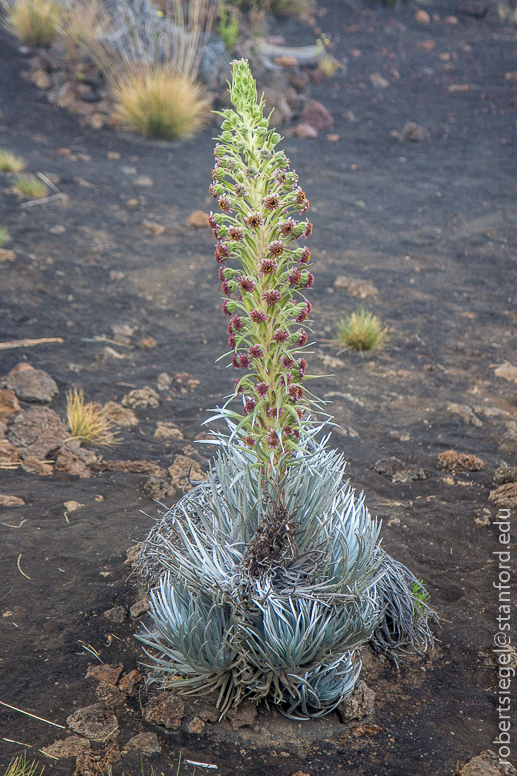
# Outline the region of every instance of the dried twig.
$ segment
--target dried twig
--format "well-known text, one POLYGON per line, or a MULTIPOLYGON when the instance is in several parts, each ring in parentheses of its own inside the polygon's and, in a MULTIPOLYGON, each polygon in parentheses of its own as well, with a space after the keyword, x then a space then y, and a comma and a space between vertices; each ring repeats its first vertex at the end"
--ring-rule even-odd
POLYGON ((54 193, 53 195, 30 201, 21 204, 20 207, 25 208, 31 207, 35 205, 47 203, 60 198, 65 204, 68 200, 68 197, 60 191, 50 179, 42 173, 38 172, 36 174, 54 193))
POLYGON ((64 339, 60 337, 53 337, 49 338, 27 339, 8 341, 4 342, 0 342, 0 350, 10 349, 14 348, 25 347, 30 347, 35 346, 40 344, 55 343, 63 343, 64 339))
POLYGON ((17 561, 17 565, 18 569, 23 576, 30 580, 31 578, 21 569, 20 562, 22 555, 21 553, 18 557, 17 561))
POLYGON ((33 746, 27 743, 20 742, 13 739, 9 739, 4 737, 2 740, 18 744, 22 746, 25 746, 31 748, 33 746))
POLYGON ((62 729, 66 729, 66 727, 50 721, 28 712, 13 706, 4 702, 0 700, 0 704, 4 706, 36 719, 37 719, 51 725, 62 729))

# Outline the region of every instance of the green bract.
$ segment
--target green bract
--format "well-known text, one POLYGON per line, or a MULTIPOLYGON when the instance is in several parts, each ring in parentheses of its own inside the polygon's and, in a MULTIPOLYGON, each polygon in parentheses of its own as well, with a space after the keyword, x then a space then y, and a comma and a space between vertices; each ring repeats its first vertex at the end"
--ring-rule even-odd
POLYGON ((315 421, 311 420, 310 411, 322 409, 320 403, 303 385, 307 364, 304 355, 308 343, 307 322, 312 306, 303 293, 313 285, 314 277, 309 270, 311 254, 309 249, 297 241, 312 234, 312 223, 301 215, 309 209, 309 201, 298 183, 298 175, 289 169, 289 161, 283 152, 274 151, 281 136, 269 127, 269 120, 263 116, 264 100, 258 101, 255 83, 246 60, 233 62, 233 79, 229 94, 235 109, 222 111, 222 131, 214 152, 216 159, 210 193, 218 202, 221 213, 210 213, 209 221, 217 241, 214 258, 219 262, 223 293, 228 297, 223 304, 223 310, 230 318, 228 329, 233 366, 246 372, 236 380, 234 397, 241 396, 243 401, 243 415, 225 406, 217 416, 234 422, 233 435, 254 451, 259 461, 268 464, 268 473, 288 462, 294 450, 298 450, 300 437, 315 421))

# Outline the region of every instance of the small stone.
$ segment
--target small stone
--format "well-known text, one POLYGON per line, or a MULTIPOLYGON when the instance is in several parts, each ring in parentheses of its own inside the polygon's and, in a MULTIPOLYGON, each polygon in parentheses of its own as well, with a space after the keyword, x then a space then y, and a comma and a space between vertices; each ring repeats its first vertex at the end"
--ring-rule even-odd
POLYGON ((96 695, 99 701, 109 708, 116 708, 122 705, 125 700, 125 695, 116 688, 109 684, 101 681, 96 688, 96 695))
POLYGON ((499 507, 506 508, 512 508, 517 507, 517 482, 511 482, 500 487, 490 492, 488 500, 492 503, 499 507))
POLYGON ((129 547, 126 551, 126 559, 125 563, 132 563, 136 561, 140 556, 142 548, 142 542, 137 542, 129 547))
POLYGON ((8 373, 2 380, 2 386, 13 390, 19 399, 30 402, 38 402, 45 403, 50 402, 59 391, 57 384, 45 371, 34 368, 25 362, 21 362, 8 373))
POLYGON ((156 408, 161 404, 161 399, 158 392, 146 385, 143 389, 135 389, 129 392, 122 400, 122 405, 133 409, 138 408, 146 409, 149 408, 156 408))
POLYGON ((236 709, 232 709, 228 712, 227 716, 235 730, 247 726, 251 727, 256 723, 257 715, 257 708, 256 703, 250 700, 244 700, 236 709))
POLYGON ((61 759, 75 757, 81 753, 86 752, 90 750, 90 741, 77 735, 72 734, 68 738, 56 741, 50 746, 42 748, 43 752, 53 758, 61 759))
POLYGON ((392 458, 382 459, 376 462, 372 467, 375 472, 389 479, 394 483, 405 483, 413 481, 427 479, 427 475, 424 470, 416 466, 410 464, 406 465, 396 457, 390 457, 392 458))
POLYGON ((274 63, 279 66, 285 68, 294 68, 298 67, 298 60, 295 56, 284 55, 283 56, 279 56, 274 59, 274 63))
POLYGON ((41 460, 34 456, 29 456, 23 459, 21 466, 24 471, 30 474, 35 474, 39 476, 51 476, 53 473, 53 464, 41 460))
POLYGON ((451 84, 448 88, 448 92, 451 93, 455 93, 470 92, 470 85, 466 84, 451 84))
POLYGON ((329 129, 333 127, 334 121, 328 110, 319 101, 311 100, 304 108, 302 112, 302 119, 313 127, 319 130, 329 129))
POLYGON ((107 158, 111 160, 118 160, 121 158, 121 154, 118 152, 108 151, 107 154, 107 158))
POLYGON ((23 499, 12 495, 8 495, 0 494, 0 507, 7 507, 22 506, 26 504, 23 499))
POLYGON ((157 382, 157 386, 159 391, 165 391, 170 389, 173 379, 168 373, 164 372, 158 375, 157 382))
POLYGON ((205 722, 198 717, 194 717, 187 725, 187 731, 192 734, 200 734, 204 732, 206 727, 205 722))
POLYGON ((118 624, 122 624, 126 620, 127 616, 127 612, 125 608, 119 605, 105 611, 103 616, 112 622, 118 624))
POLYGON ((158 421, 153 437, 156 439, 178 439, 183 440, 184 436, 183 432, 173 423, 169 421, 158 421))
POLYGON ((420 9, 415 13, 414 17, 415 21, 422 24, 428 24, 431 22, 431 18, 429 14, 424 10, 420 9))
POLYGON ((77 476, 82 479, 91 477, 91 472, 81 456, 63 447, 58 453, 55 462, 55 467, 56 471, 63 471, 73 476, 77 476))
POLYGON ((150 176, 142 175, 137 177, 133 180, 134 185, 145 187, 150 187, 154 185, 154 181, 153 180, 150 176))
POLYGON ((145 494, 155 501, 161 502, 165 498, 171 498, 175 496, 177 492, 177 488, 168 479, 161 477, 151 477, 144 485, 143 489, 145 494))
POLYGON ((133 604, 130 608, 130 615, 132 619, 136 620, 141 618, 145 613, 149 611, 150 606, 147 599, 142 599, 133 604))
POLYGON ((142 681, 142 674, 138 670, 134 669, 120 679, 118 686, 119 690, 127 695, 131 695, 134 691, 135 687, 142 681))
POLYGON ((327 136, 326 134, 326 139, 330 142, 338 142, 340 139, 340 135, 336 134, 328 134, 327 136))
POLYGON ((370 76, 370 80, 373 87, 378 88, 386 88, 390 86, 390 82, 378 73, 371 73, 370 76))
POLYGON ((306 139, 314 139, 318 137, 318 130, 307 122, 303 122, 294 127, 294 132, 299 138, 306 139))
POLYGON ((500 758, 496 753, 490 750, 485 750, 479 755, 469 760, 463 768, 458 772, 458 776, 517 776, 517 770, 510 764, 503 766, 499 763, 500 758))
POLYGON ((121 427, 130 427, 138 425, 139 421, 134 412, 130 409, 116 402, 108 402, 103 406, 104 413, 107 419, 121 427))
POLYGON ((142 225, 144 229, 156 235, 162 235, 165 231, 165 226, 146 220, 144 220, 142 225))
POLYGON ((81 708, 67 718, 67 723, 72 730, 77 733, 86 737, 90 740, 104 742, 110 737, 114 735, 118 729, 118 721, 111 711, 101 704, 94 704, 87 707, 81 708))
POLYGON ((360 299, 364 299, 378 294, 379 292, 377 288, 369 281, 345 276, 338 276, 334 282, 334 288, 345 290, 350 295, 360 299))
POLYGON ((494 481, 498 484, 503 485, 509 483, 513 483, 517 482, 517 467, 511 467, 504 465, 498 468, 494 473, 494 481))
POLYGON ((449 17, 444 18, 443 23, 447 25, 456 25, 460 22, 459 21, 457 17, 453 15, 447 16, 449 17))
POLYGON ((427 51, 432 51, 436 48, 436 44, 435 41, 431 40, 426 40, 421 42, 417 45, 423 49, 427 51))
POLYGON ((293 776, 311 776, 311 774, 306 773, 300 770, 290 775, 293 776))
POLYGON ((101 665, 89 665, 85 678, 93 678, 100 682, 102 682, 114 686, 116 685, 123 671, 123 665, 99 664, 101 665))
POLYGON ((207 474, 201 468, 198 462, 188 456, 178 455, 175 459, 173 464, 168 470, 174 485, 179 489, 187 491, 195 486, 188 481, 190 480, 194 483, 207 479, 207 474))
POLYGON ((342 118, 346 121, 350 123, 355 123, 357 120, 355 115, 353 111, 351 110, 345 110, 342 115, 342 118))
POLYGON ((21 457, 19 452, 9 440, 5 439, 0 441, 0 463, 5 465, 15 463, 19 461, 21 457))
POLYGON ((424 127, 414 122, 409 121, 405 123, 402 133, 391 133, 396 136, 403 142, 429 142, 430 138, 428 130, 424 127))
POLYGON ((0 419, 5 420, 21 411, 21 409, 18 400, 14 391, 5 387, 4 389, 0 389, 0 419))
POLYGON ((167 477, 167 470, 155 463, 148 461, 112 461, 103 459, 95 464, 93 468, 97 471, 117 471, 127 473, 147 474, 158 477, 167 477))
POLYGON ((7 249, 2 248, 1 250, 0 248, 0 263, 2 263, 10 261, 14 261, 16 258, 16 254, 13 250, 7 249))
POLYGON ((51 89, 52 85, 52 80, 48 72, 42 69, 38 69, 33 71, 31 75, 31 80, 34 85, 39 89, 43 90, 47 90, 51 89))
POLYGON ((375 699, 376 696, 374 691, 368 687, 364 681, 359 680, 356 685, 352 694, 338 705, 337 711, 343 723, 361 719, 372 715, 374 711, 375 699))
POLYGON ((149 705, 145 713, 145 719, 149 722, 153 722, 173 730, 179 728, 185 712, 185 706, 183 701, 179 696, 172 692, 165 692, 156 696, 149 705))
POLYGON ((381 732, 381 728, 375 724, 361 724, 351 728, 350 733, 355 737, 359 737, 367 735, 375 735, 381 732))
POLYGON ((455 403, 451 403, 447 408, 449 412, 459 415, 465 422, 480 428, 483 424, 482 421, 477 417, 471 408, 467 405, 462 405, 455 403))
POLYGON ((157 347, 157 342, 155 338, 151 336, 150 336, 142 338, 139 342, 139 346, 145 349, 151 349, 157 347))
POLYGON ((494 374, 497 376, 513 382, 517 383, 517 367, 510 364, 505 364, 496 368, 494 374))
POLYGON ((208 221, 208 214, 200 210, 196 210, 191 213, 186 220, 186 225, 193 228, 205 228, 209 226, 208 221))
POLYGON ((85 506, 85 505, 76 501, 72 500, 65 502, 64 503, 65 508, 69 514, 70 513, 71 513, 78 510, 80 508, 85 506))
POLYGON ((453 471, 457 469, 461 469, 467 471, 480 471, 484 465, 484 461, 473 454, 458 453, 452 449, 439 454, 438 459, 438 467, 447 471, 453 471))
POLYGON ((139 751, 142 754, 148 756, 157 753, 161 753, 161 748, 157 737, 154 732, 142 732, 131 738, 125 746, 123 751, 126 752, 133 750, 139 751))

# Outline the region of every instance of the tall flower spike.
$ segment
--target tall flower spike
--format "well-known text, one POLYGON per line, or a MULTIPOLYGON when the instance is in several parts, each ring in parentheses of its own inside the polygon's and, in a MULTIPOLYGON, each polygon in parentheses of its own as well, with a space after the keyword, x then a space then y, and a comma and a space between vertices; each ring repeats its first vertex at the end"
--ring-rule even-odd
POLYGON ((223 311, 232 316, 229 328, 229 344, 235 352, 232 359, 233 366, 248 371, 239 381, 241 411, 231 408, 231 398, 217 416, 233 423, 233 441, 248 444, 253 438, 253 451, 263 466, 267 476, 271 466, 279 477, 315 421, 311 419, 320 408, 318 399, 300 385, 306 371, 306 362, 300 351, 308 344, 309 334, 297 325, 308 318, 312 307, 301 293, 313 285, 314 276, 307 271, 311 255, 309 249, 296 241, 311 234, 312 226, 306 218, 299 220, 299 215, 308 209, 308 199, 284 153, 275 149, 281 138, 264 117, 264 100, 257 98, 256 86, 246 60, 232 62, 233 72, 230 94, 234 109, 223 110, 221 132, 215 150, 215 163, 211 193, 216 194, 222 212, 210 215, 210 224, 217 238, 216 259, 224 263, 222 291, 226 294, 241 292, 237 300, 225 300, 223 311))

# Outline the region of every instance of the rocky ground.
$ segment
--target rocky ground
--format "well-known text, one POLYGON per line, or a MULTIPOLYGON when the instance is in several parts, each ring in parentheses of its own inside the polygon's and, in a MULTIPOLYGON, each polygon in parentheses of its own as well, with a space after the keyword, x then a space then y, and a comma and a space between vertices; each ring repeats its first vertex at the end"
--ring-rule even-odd
MULTIPOLYGON (((211 449, 194 445, 207 411, 229 392, 233 380, 222 363, 213 363, 226 346, 211 232, 195 211, 208 211, 213 130, 181 145, 147 141, 110 127, 90 128, 20 76, 30 57, 0 32, 0 145, 24 157, 30 172, 44 172, 67 198, 23 208, 7 175, 0 176, 1 223, 13 236, 0 262, 1 342, 52 337, 62 341, 0 350, 2 436, 0 482, 1 588, 1 701, 36 717, 1 706, 2 765, 25 749, 57 774, 100 772, 112 762, 115 773, 136 773, 145 750, 144 772, 174 773, 181 753, 180 774, 207 773, 186 760, 217 765, 219 774, 418 776, 451 774, 491 745, 496 732, 496 675, 491 656, 496 613, 494 551, 497 547, 496 517, 499 506, 515 506, 515 486, 499 468, 514 465, 517 445, 515 262, 516 235, 514 150, 517 36, 502 25, 495 10, 437 1, 419 8, 411 3, 393 9, 329 2, 318 24, 335 42, 334 56, 349 65, 330 80, 306 85, 305 95, 325 105, 333 122, 319 127, 300 114, 282 128, 285 146, 311 201, 313 222, 315 348, 309 366, 324 377, 314 387, 329 400, 338 426, 332 442, 346 453, 351 481, 383 523, 383 546, 424 580, 441 620, 435 653, 401 662, 398 670, 367 655, 363 679, 376 694, 374 711, 343 723, 336 714, 323 723, 289 724, 261 710, 242 724, 211 722, 210 711, 154 697, 140 680, 142 652, 133 635, 145 620, 146 603, 134 582, 125 552, 144 537, 160 510, 150 496, 172 504, 193 462, 202 477, 211 449), (64 421, 67 391, 82 387, 87 399, 109 406, 123 442, 111 451, 70 446, 64 421), (391 327, 389 347, 366 356, 339 350, 332 342, 339 319, 364 305, 391 327), (67 758, 54 748, 54 760, 39 751, 67 737, 67 758), (316 138, 298 137, 300 122, 319 130, 316 138)), ((315 43, 315 31, 289 21, 272 30, 291 45, 315 43)), ((463 773, 498 773, 487 755, 472 767, 463 773)))

